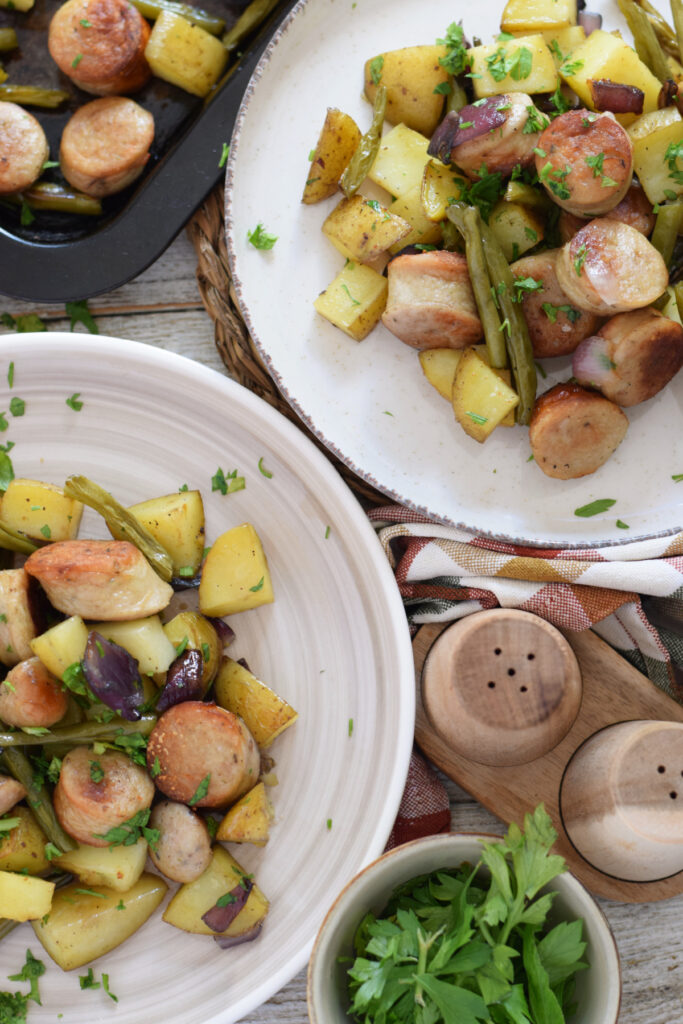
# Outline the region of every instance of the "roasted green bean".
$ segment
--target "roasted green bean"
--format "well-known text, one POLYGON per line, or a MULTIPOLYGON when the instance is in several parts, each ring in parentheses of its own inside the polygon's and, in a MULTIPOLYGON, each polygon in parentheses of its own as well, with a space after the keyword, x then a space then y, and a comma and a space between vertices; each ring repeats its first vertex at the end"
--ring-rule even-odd
POLYGON ((172 560, 160 543, 141 525, 139 521, 106 490, 84 476, 76 475, 68 478, 63 489, 67 496, 78 500, 94 509, 103 517, 115 539, 129 541, 141 551, 161 578, 168 582, 172 577, 172 560))
POLYGON ((145 18, 155 21, 164 10, 179 15, 213 35, 220 35, 225 26, 225 21, 203 10, 175 0, 131 0, 131 2, 145 18))
POLYGON ((664 51, 670 56, 680 59, 680 53, 676 34, 672 28, 657 9, 647 0, 634 0, 646 13, 651 24, 664 51))
POLYGON ((634 0, 618 0, 619 7, 627 22, 633 36, 635 49, 639 57, 655 76, 664 84, 670 76, 667 61, 661 45, 652 24, 644 10, 636 4, 634 0))
POLYGON ((14 530, 6 524, 0 523, 0 548, 22 554, 30 555, 33 551, 37 550, 37 545, 23 535, 14 530))
POLYGON ((236 22, 223 36, 222 41, 226 48, 230 52, 236 49, 248 35, 264 21, 277 5, 280 0, 254 0, 246 7, 236 22))
POLYGON ((670 266, 676 241, 683 227, 683 203, 678 202, 668 205, 661 206, 657 214, 655 226, 650 239, 653 246, 659 251, 668 267, 670 266))
POLYGON ((16 48, 18 45, 18 40, 16 32, 13 28, 0 28, 0 51, 9 51, 16 48))
POLYGON ((10 101, 22 105, 36 106, 46 108, 55 108, 68 99, 70 94, 61 90, 47 89, 27 85, 11 84, 2 84, 0 88, 0 100, 10 101))
POLYGON ((471 216, 478 211, 461 203, 454 203, 447 210, 448 219, 458 228, 464 240, 470 279, 483 331, 491 366, 495 368, 505 368, 509 365, 506 346, 502 331, 502 323, 499 315, 495 293, 487 268, 477 217, 471 216))
POLYGON ((677 50, 676 57, 683 64, 683 4, 682 0, 671 0, 671 8, 675 31, 675 38, 677 45, 677 50))
MULTIPOLYGON (((63 829, 56 816, 50 795, 45 785, 36 785, 33 768, 29 760, 20 749, 6 748, 0 756, 0 760, 5 766, 11 775, 23 785, 27 792, 27 801, 38 823, 50 842, 54 844, 63 852, 75 849, 77 845, 63 829)), ((0 745, 5 746, 1 737, 0 745)))
POLYGON ((0 749, 5 748, 5 753, 23 746, 51 746, 58 743, 67 743, 73 745, 80 745, 115 740, 118 734, 129 735, 135 734, 148 735, 156 723, 156 716, 145 715, 135 722, 124 721, 118 718, 108 722, 86 721, 67 726, 54 728, 38 735, 28 734, 22 731, 0 733, 0 749))
POLYGON ((19 205, 23 202, 33 209, 49 210, 74 214, 90 216, 100 215, 102 211, 102 205, 99 199, 76 191, 70 187, 48 182, 38 182, 21 193, 10 194, 3 197, 6 201, 15 202, 19 205))
POLYGON ((340 187, 346 198, 350 198, 355 194, 366 177, 376 158, 379 149, 386 108, 387 96, 385 87, 381 84, 377 89, 375 97, 372 124, 366 133, 362 136, 354 153, 339 182, 340 187))

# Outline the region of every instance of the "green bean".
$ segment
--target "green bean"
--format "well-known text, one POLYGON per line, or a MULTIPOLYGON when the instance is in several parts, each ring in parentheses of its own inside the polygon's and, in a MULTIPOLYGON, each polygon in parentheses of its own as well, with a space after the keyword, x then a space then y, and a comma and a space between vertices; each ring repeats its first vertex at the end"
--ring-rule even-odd
POLYGON ((670 56, 679 59, 679 49, 676 35, 672 28, 657 9, 647 0, 636 0, 636 3, 645 11, 664 50, 670 56))
POLYGON ((660 206, 656 219, 655 226, 650 239, 653 246, 659 251, 668 267, 670 266, 676 241, 683 227, 683 203, 678 202, 668 205, 660 206))
POLYGON ((46 108, 55 108, 68 99, 70 94, 61 90, 47 89, 27 85, 11 84, 0 85, 0 100, 10 101, 22 105, 36 106, 46 108))
POLYGON ((108 722, 86 721, 63 727, 57 727, 39 735, 28 734, 21 731, 0 733, 0 748, 5 748, 5 754, 23 746, 51 746, 58 743, 67 743, 71 745, 86 745, 96 742, 107 742, 115 739, 120 732, 126 735, 139 734, 148 736, 156 722, 156 716, 145 715, 135 722, 124 721, 118 718, 108 722))
POLYGON ((12 776, 20 782, 27 791, 27 800, 36 820, 47 837, 48 841, 53 843, 63 852, 75 849, 77 845, 62 828, 56 816, 49 793, 45 785, 37 786, 34 779, 34 772, 29 760, 21 750, 15 749, 5 749, 0 758, 12 776))
POLYGON ((159 543, 126 508, 116 501, 109 492, 84 476, 75 475, 68 478, 63 489, 67 496, 78 500, 94 509, 103 517, 115 539, 130 541, 143 553, 160 577, 168 582, 172 577, 172 560, 164 548, 159 543))
POLYGON ((91 216, 102 215, 102 205, 99 199, 77 191, 67 186, 48 182, 38 182, 17 195, 18 200, 27 203, 32 209, 42 209, 81 215, 91 216))
POLYGON ((634 0, 618 0, 619 7, 627 22, 633 36, 635 49, 639 57, 655 76, 664 84, 670 76, 666 58, 652 24, 644 10, 636 4, 634 0))
POLYGON ((15 49, 18 45, 18 40, 16 32, 13 28, 0 28, 0 51, 9 51, 15 49))
POLYGON ((478 229, 477 219, 472 217, 473 208, 460 203, 450 205, 447 211, 448 220, 456 226, 465 240, 466 255, 470 279, 483 331, 491 366, 495 368, 505 368, 509 365, 501 321, 486 264, 480 233, 478 229))
POLYGON ((529 423, 536 395, 537 379, 532 347, 526 322, 520 304, 514 301, 514 278, 498 241, 488 225, 484 224, 476 210, 490 280, 497 283, 498 299, 506 328, 506 343, 516 391, 519 395, 520 401, 515 413, 517 422, 523 424, 529 423))
POLYGON ((175 0, 130 0, 134 7, 146 18, 153 21, 157 19, 162 12, 166 11, 177 14, 213 35, 220 35, 225 26, 225 21, 203 10, 175 0))
POLYGON ((683 282, 679 282, 673 285, 673 290, 677 305, 679 314, 683 322, 683 282))
POLYGON ((22 534, 19 533, 6 524, 0 523, 0 548, 19 553, 29 555, 37 549, 37 545, 22 534))
POLYGON ((675 30, 675 38, 677 46, 676 58, 683 63, 683 4, 682 0, 671 0, 671 7, 675 30))
POLYGON ((242 42, 260 23, 264 21, 277 5, 280 0, 253 0, 242 13, 234 25, 224 34, 222 41, 226 49, 230 52, 236 49, 242 42))
POLYGON ((339 185, 346 198, 351 198, 358 190, 372 166, 379 150, 387 100, 386 88, 381 84, 377 89, 375 97, 372 124, 366 133, 362 136, 354 153, 340 180, 339 185))

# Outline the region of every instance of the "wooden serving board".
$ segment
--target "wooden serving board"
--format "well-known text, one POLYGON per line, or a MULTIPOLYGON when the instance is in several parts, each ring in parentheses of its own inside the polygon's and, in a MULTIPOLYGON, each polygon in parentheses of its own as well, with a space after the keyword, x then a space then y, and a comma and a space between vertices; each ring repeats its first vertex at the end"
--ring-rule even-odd
POLYGON ((590 630, 578 633, 562 631, 578 659, 583 683, 583 694, 576 719, 562 740, 546 754, 524 764, 501 766, 483 765, 458 754, 437 734, 427 716, 422 699, 421 682, 424 662, 434 641, 452 623, 423 625, 413 640, 416 680, 416 742, 428 758, 448 776, 504 821, 521 823, 524 814, 543 802, 559 835, 555 849, 564 856, 572 873, 597 895, 625 902, 645 902, 665 899, 683 892, 683 871, 662 880, 630 883, 605 874, 588 863, 571 843, 564 828, 559 805, 560 786, 568 763, 579 746, 597 731, 619 722, 643 719, 683 722, 683 708, 660 690, 590 630))

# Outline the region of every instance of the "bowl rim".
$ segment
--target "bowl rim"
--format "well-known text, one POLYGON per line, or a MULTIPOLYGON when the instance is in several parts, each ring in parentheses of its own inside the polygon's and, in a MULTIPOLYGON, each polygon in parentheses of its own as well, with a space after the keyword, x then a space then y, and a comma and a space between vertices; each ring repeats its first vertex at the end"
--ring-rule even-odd
MULTIPOLYGON (((357 873, 342 889, 327 912, 319 929, 312 948, 307 970, 306 989, 307 1008, 310 1024, 324 1024, 323 1018, 315 1012, 314 982, 317 971, 318 957, 327 934, 342 901, 347 893, 379 865, 401 854, 409 859, 409 851, 419 847, 432 846, 445 846, 454 840, 502 841, 504 837, 498 833, 475 831, 449 831, 421 837, 399 845, 383 853, 357 873)), ((550 886, 558 882, 561 888, 568 888, 568 895, 574 894, 586 899, 596 913, 595 923, 604 942, 608 958, 613 957, 618 986, 618 994, 613 1016, 595 1024, 617 1024, 621 1008, 623 988, 621 960, 616 940, 610 924, 601 906, 587 888, 568 870, 552 879, 550 886)))

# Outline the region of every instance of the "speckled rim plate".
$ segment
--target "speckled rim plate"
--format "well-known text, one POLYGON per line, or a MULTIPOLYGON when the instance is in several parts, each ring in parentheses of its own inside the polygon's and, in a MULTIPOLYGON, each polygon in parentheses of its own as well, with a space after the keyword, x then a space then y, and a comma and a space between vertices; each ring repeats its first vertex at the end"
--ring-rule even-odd
MULTIPOLYGON (((305 423, 355 473, 406 506, 450 524, 491 537, 533 545, 580 547, 622 543, 675 532, 683 527, 683 484, 676 484, 671 476, 683 472, 683 375, 654 399, 629 411, 630 429, 618 451, 598 472, 581 480, 561 481, 547 479, 531 460, 526 429, 498 430, 483 446, 468 438, 454 422, 451 410, 423 378, 415 353, 379 326, 363 343, 355 343, 315 314, 313 301, 339 271, 344 260, 320 233, 322 222, 338 200, 333 198, 315 206, 302 206, 300 198, 309 165, 308 153, 315 144, 328 105, 345 110, 365 129, 369 123, 369 107, 361 96, 363 62, 383 50, 436 40, 453 19, 462 18, 467 33, 489 41, 500 19, 504 0, 491 0, 445 9, 441 0, 422 0, 418 10, 412 0, 301 0, 269 45, 252 78, 239 111, 231 147, 226 188, 227 245, 238 301, 253 339, 278 387, 305 423), (271 252, 259 251, 247 243, 247 232, 259 222, 279 238, 271 252), (602 497, 616 500, 610 511, 586 520, 573 511, 602 497)), ((625 27, 614 0, 598 0, 588 6, 601 11, 606 29, 625 27)), ((541 390, 571 375, 569 359, 546 361, 547 379, 540 381, 541 390)))
MULTIPOLYGON (((102 990, 80 991, 78 977, 86 968, 66 975, 53 965, 26 924, 3 941, 0 959, 4 976, 20 970, 28 947, 49 965, 41 984, 43 1006, 30 1006, 32 1024, 53 1024, 59 1012, 65 1024, 98 1024, 116 1018, 117 1024, 164 1020, 165 1024, 232 1024, 271 996, 305 965, 315 934, 330 904, 352 875, 381 852, 398 809, 414 736, 414 686, 412 652, 404 611, 388 562, 359 504, 325 457, 284 417, 236 383, 188 359, 127 340, 54 333, 0 339, 0 373, 6 409, 11 395, 25 399, 25 416, 10 419, 2 443, 15 442, 10 454, 16 474, 60 483, 73 471, 95 478, 126 503, 174 491, 183 484, 202 489, 207 517, 207 544, 232 525, 251 520, 264 542, 274 582, 276 603, 230 618, 237 635, 231 654, 248 658, 251 668, 297 708, 301 717, 271 748, 279 783, 271 793, 276 820, 266 848, 230 847, 271 900, 271 909, 258 942, 221 953, 210 938, 185 934, 162 922, 158 912, 130 941, 93 964, 97 979, 106 971, 119 1001, 115 1008, 102 990), (245 476, 246 489, 226 496, 211 492, 211 478, 218 466, 245 476), (84 406, 79 413, 67 407, 66 399, 77 391, 84 406), (6 374, 10 360, 15 364, 13 390, 9 391, 6 374), (258 460, 272 477, 259 473, 258 460)), ((105 535, 93 513, 86 509, 81 536, 105 535)))

